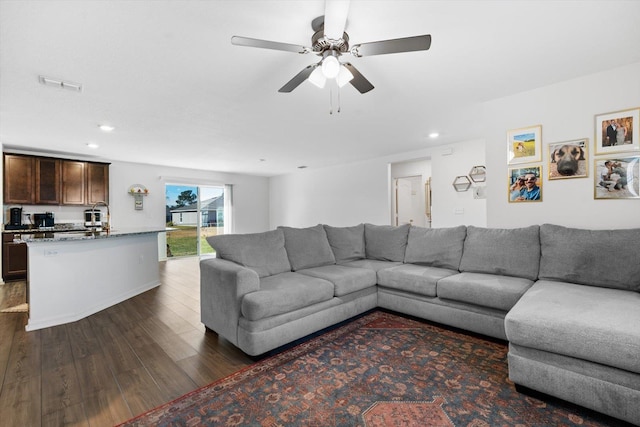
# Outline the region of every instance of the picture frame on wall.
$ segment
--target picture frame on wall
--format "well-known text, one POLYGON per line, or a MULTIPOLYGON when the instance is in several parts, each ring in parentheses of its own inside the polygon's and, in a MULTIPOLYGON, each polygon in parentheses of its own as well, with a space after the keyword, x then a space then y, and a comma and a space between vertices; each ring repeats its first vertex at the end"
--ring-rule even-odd
POLYGON ((508 202, 513 203, 542 202, 542 166, 530 166, 520 168, 509 168, 508 173, 508 202))
POLYGON ((570 178, 584 178, 588 176, 588 148, 589 142, 588 138, 585 138, 576 140, 552 143, 548 144, 548 176, 549 180, 565 179, 570 178))
POLYGON ((601 155, 615 153, 636 151, 640 151, 640 108, 633 108, 635 109, 624 110, 601 114, 595 116, 595 151, 596 155, 601 155))
POLYGON ((541 124, 529 127, 510 130, 507 131, 507 163, 512 164, 531 163, 541 161, 542 127, 541 124))
POLYGON ((640 199, 640 155, 628 156, 598 158, 594 162, 594 199, 640 199))

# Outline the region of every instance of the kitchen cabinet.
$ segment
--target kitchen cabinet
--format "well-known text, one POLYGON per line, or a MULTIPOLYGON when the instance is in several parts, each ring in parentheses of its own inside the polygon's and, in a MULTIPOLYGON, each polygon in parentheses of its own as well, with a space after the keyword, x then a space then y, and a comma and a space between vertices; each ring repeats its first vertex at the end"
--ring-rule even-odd
POLYGON ((16 154, 4 154, 4 203, 18 205, 85 205, 90 206, 101 201, 108 202, 109 196, 109 163, 87 162, 74 160, 16 154))
POLYGON ((4 204, 34 204, 34 194, 33 190, 34 180, 34 158, 30 156, 14 155, 4 155, 4 204))
POLYGON ((4 281, 17 280, 26 279, 27 273, 27 247, 26 243, 13 243, 14 233, 2 233, 2 276, 4 281))
POLYGON ((109 199, 109 165, 100 163, 87 163, 87 204, 90 205, 103 201, 108 203, 109 199))
POLYGON ((79 161, 63 160, 61 166, 62 182, 61 186, 62 194, 62 204, 69 205, 86 205, 86 162, 79 161))
POLYGON ((60 178, 61 160, 52 158, 43 158, 35 157, 35 197, 34 204, 38 205, 43 204, 49 204, 56 205, 60 204, 60 178))

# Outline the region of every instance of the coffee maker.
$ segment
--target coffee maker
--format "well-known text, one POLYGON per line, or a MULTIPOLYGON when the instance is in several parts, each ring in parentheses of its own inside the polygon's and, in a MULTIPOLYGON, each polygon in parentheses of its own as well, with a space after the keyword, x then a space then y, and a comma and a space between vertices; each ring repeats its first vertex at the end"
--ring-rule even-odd
POLYGON ((4 227, 8 230, 12 230, 24 228, 22 226, 22 208, 14 207, 10 209, 9 223, 4 227))

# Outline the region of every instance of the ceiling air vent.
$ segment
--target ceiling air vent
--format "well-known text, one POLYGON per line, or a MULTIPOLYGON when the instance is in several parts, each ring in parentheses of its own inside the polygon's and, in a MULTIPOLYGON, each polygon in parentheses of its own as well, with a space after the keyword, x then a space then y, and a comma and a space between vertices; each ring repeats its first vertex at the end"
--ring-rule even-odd
POLYGON ((38 79, 41 84, 45 85, 78 92, 82 92, 82 85, 78 83, 70 82, 43 76, 39 76, 38 79))

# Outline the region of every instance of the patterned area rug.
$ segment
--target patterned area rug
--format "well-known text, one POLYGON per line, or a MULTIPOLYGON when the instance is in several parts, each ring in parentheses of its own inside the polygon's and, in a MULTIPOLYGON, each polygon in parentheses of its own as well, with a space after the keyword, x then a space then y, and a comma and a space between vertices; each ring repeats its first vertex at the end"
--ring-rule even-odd
POLYGON ((499 426, 602 426, 602 421, 591 417, 593 413, 557 403, 547 403, 517 392, 508 378, 505 344, 486 340, 384 312, 376 311, 283 352, 126 422, 123 426, 355 426, 466 426, 470 427, 499 426))

